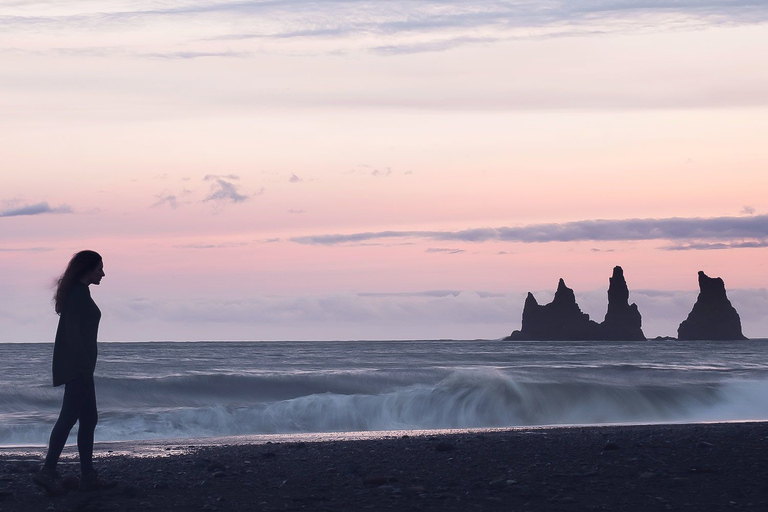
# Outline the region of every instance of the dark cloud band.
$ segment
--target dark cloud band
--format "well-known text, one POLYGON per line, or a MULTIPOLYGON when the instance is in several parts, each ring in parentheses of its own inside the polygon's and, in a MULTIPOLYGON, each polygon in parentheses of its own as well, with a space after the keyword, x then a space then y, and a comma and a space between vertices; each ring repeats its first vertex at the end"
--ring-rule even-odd
MULTIPOLYGON (((674 240, 679 241, 702 240, 728 242, 734 247, 763 247, 768 239, 768 214, 744 217, 682 218, 607 220, 588 220, 564 223, 535 224, 519 227, 480 228, 455 231, 389 231, 316 235, 290 238, 295 243, 314 245, 332 245, 395 238, 419 238, 436 241, 476 242, 499 241, 529 243, 591 241, 619 241, 674 240)), ((722 248, 709 243, 698 246, 691 244, 690 249, 722 248)))
POLYGON ((46 202, 41 202, 35 204, 16 207, 0 211, 0 217, 29 216, 44 214, 67 213, 73 213, 70 207, 66 205, 62 205, 58 207, 52 207, 46 202))
MULTIPOLYGON (((567 25, 580 24, 589 25, 600 21, 625 26, 633 20, 647 20, 647 16, 658 16, 660 20, 691 20, 701 23, 719 24, 723 23, 740 24, 761 23, 768 20, 768 7, 762 0, 673 0, 643 1, 609 0, 582 2, 559 0, 544 2, 529 0, 506 2, 484 0, 462 1, 428 0, 374 1, 325 0, 320 2, 305 0, 254 0, 218 1, 204 0, 178 5, 126 9, 122 3, 100 5, 98 10, 44 16, 14 15, 0 16, 0 28, 9 29, 24 27, 97 27, 121 25, 146 25, 161 19, 177 20, 192 18, 216 17, 274 21, 250 33, 224 33, 218 39, 340 37, 375 33, 387 36, 429 31, 475 31, 485 28, 504 30, 545 27, 556 31, 567 25)), ((201 56, 196 53, 173 54, 177 59, 201 56)), ((396 46, 380 49, 385 52, 410 50, 396 46)))

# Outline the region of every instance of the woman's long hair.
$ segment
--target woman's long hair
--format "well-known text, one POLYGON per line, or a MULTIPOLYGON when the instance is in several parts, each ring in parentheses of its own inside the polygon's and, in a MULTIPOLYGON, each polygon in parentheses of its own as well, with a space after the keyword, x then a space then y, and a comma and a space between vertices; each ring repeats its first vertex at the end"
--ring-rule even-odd
POLYGON ((70 260, 64 273, 55 281, 54 307, 56 314, 61 314, 64 308, 64 303, 73 285, 77 283, 83 276, 95 269, 98 264, 102 261, 102 258, 96 251, 84 250, 75 254, 70 260))

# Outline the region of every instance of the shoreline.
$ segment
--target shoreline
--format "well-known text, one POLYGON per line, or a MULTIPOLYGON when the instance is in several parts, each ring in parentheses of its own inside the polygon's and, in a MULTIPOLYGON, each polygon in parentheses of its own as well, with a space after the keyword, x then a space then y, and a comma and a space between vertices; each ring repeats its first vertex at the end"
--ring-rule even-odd
MULTIPOLYGON (((119 481, 117 489, 87 494, 72 491, 62 497, 50 498, 31 483, 31 474, 39 468, 43 451, 23 450, 24 456, 0 450, 0 512, 48 510, 210 510, 231 511, 328 510, 504 510, 535 511, 760 510, 768 510, 768 422, 751 422, 535 427, 474 431, 408 434, 352 439, 253 442, 224 444, 157 442, 160 452, 142 455, 119 453, 100 442, 95 462, 102 475, 119 481)), ((65 477, 77 476, 78 468, 69 447, 60 469, 65 477)))
MULTIPOLYGON (((382 440, 422 436, 476 435, 487 433, 532 431, 584 428, 615 428, 654 426, 699 425, 768 423, 768 419, 725 420, 686 422, 609 423, 593 424, 562 424, 436 429, 406 429, 336 432, 281 433, 149 439, 98 441, 94 442, 94 458, 116 454, 142 457, 165 453, 169 447, 177 450, 199 448, 292 443, 317 443, 347 441, 382 440)), ((34 445, 0 445, 0 457, 7 455, 22 455, 31 456, 45 452, 47 445, 38 444, 34 445)), ((62 453, 63 459, 76 457, 77 452, 75 441, 76 435, 72 434, 62 453)))

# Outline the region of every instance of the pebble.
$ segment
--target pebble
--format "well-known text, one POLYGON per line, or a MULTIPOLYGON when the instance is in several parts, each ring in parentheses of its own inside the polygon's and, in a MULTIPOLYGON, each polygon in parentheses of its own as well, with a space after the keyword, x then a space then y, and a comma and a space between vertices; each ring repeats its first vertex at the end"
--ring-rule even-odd
POLYGON ((124 488, 123 493, 126 497, 130 498, 134 498, 138 496, 140 490, 136 487, 131 485, 129 485, 124 488))
POLYGON ((450 443, 442 442, 438 443, 435 447, 436 452, 450 452, 455 450, 456 446, 450 443))
POLYGON ((207 466, 207 471, 211 473, 220 472, 225 470, 226 469, 224 465, 218 462, 215 462, 207 466))
POLYGON ((506 479, 499 479, 492 481, 488 484, 491 489, 498 489, 507 487, 507 483, 506 479))
POLYGON ((397 482, 396 478, 390 476, 378 475, 375 475, 367 477, 363 480, 363 484, 367 485, 376 486, 380 486, 389 483, 397 482))
POLYGON ((61 481, 62 486, 65 490, 72 491, 79 489, 79 478, 74 476, 67 476, 69 477, 64 477, 61 481))

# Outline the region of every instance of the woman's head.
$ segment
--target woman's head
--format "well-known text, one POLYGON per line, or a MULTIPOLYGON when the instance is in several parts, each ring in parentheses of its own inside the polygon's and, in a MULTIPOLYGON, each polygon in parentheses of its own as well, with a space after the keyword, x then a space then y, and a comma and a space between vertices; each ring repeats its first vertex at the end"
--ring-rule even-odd
POLYGON ((82 282, 87 285, 92 284, 98 284, 104 275, 102 258, 97 252, 89 250, 84 250, 75 254, 69 262, 64 273, 60 276, 56 282, 56 291, 54 297, 54 301, 55 311, 60 314, 63 309, 65 300, 73 285, 78 282, 82 282))

